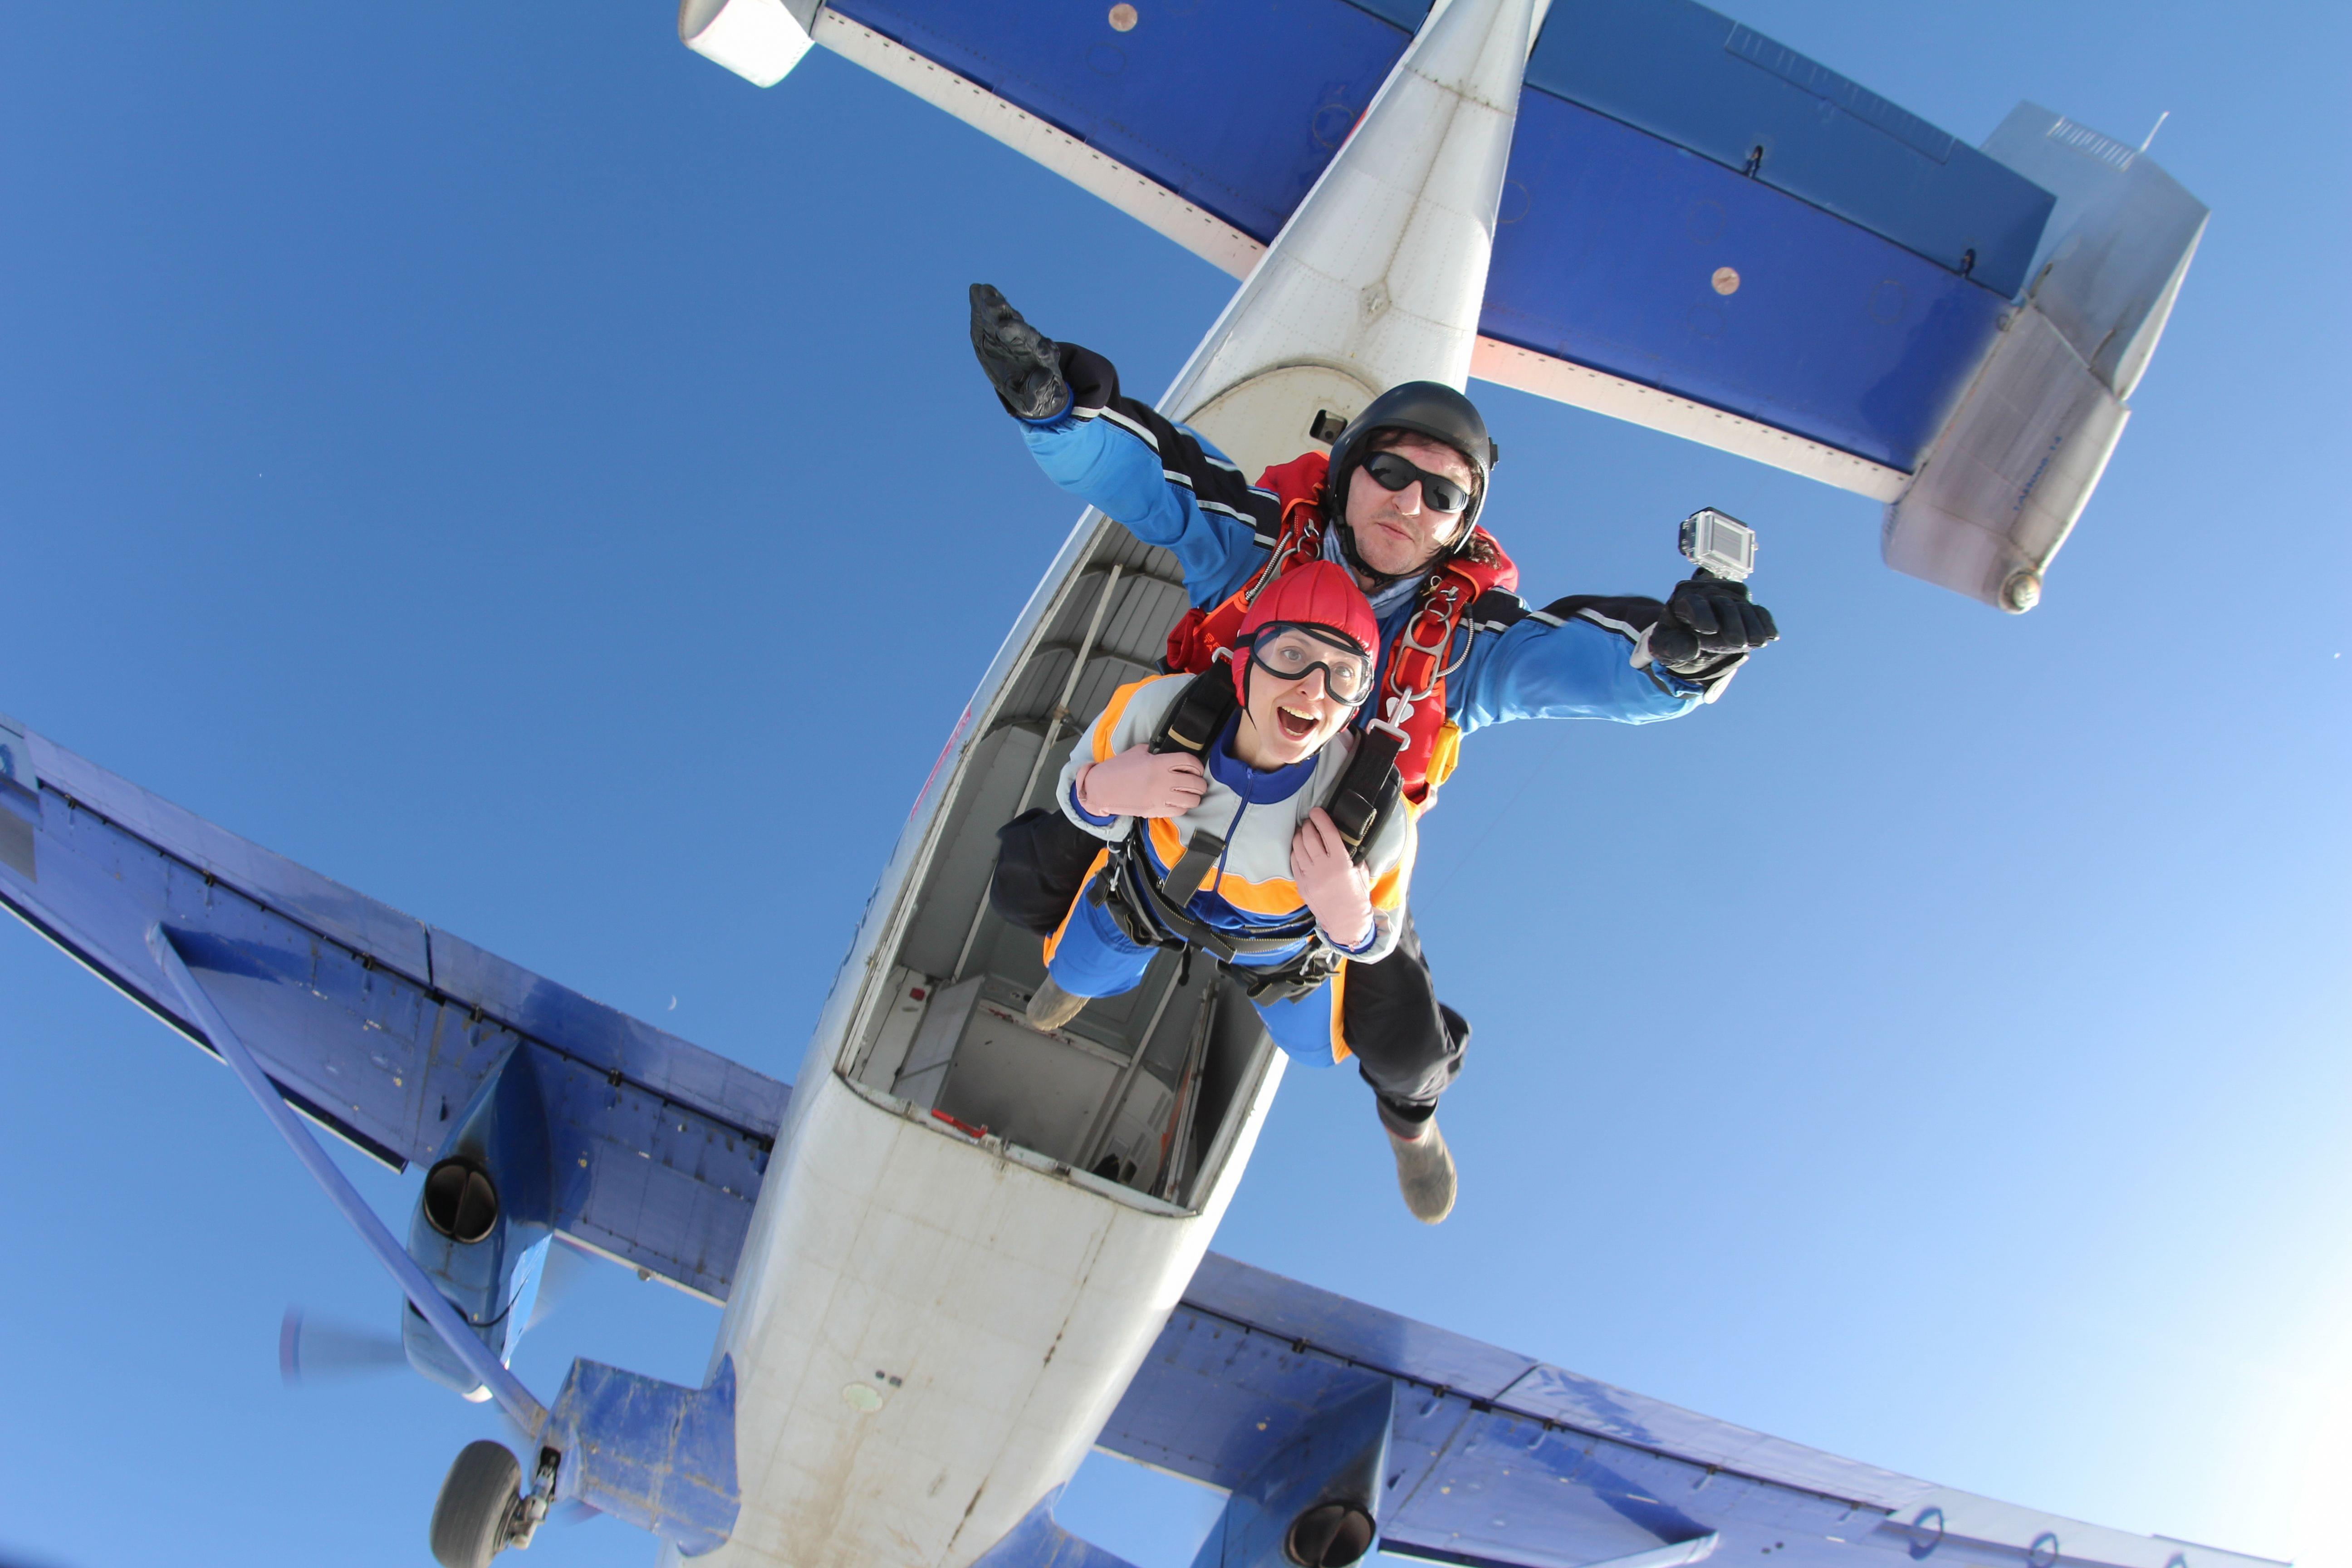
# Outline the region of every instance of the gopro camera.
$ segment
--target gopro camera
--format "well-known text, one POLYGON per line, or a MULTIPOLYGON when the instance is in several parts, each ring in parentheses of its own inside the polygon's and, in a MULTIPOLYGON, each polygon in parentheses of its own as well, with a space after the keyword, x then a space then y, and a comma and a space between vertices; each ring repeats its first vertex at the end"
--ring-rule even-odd
POLYGON ((1703 571, 1717 578, 1737 582, 1746 580, 1755 569, 1756 531, 1732 517, 1708 507, 1693 513, 1680 523, 1679 546, 1682 553, 1703 571))

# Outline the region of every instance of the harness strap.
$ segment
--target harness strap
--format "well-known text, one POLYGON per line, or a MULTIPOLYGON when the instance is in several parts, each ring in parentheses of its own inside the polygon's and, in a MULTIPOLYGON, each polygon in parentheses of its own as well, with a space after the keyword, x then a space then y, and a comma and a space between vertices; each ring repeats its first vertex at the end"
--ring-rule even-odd
POLYGON ((1232 938, 1191 918, 1181 908, 1170 905, 1155 886, 1130 839, 1127 852, 1111 861, 1112 891, 1105 902, 1127 936, 1139 944, 1178 948, 1187 967, 1193 946, 1208 952, 1253 1002, 1295 1000, 1328 981, 1343 959, 1318 937, 1311 935, 1303 950, 1277 965, 1251 965, 1234 962, 1242 954, 1276 951, 1297 942, 1299 938, 1232 938))
POLYGON ((1110 909, 1127 937, 1139 945, 1175 947, 1190 943, 1201 946, 1224 963, 1244 954, 1274 952, 1306 942, 1312 948, 1321 942, 1314 933, 1260 938, 1231 936, 1192 918, 1181 904, 1171 903, 1152 874, 1139 845, 1130 837, 1112 858, 1107 877, 1098 877, 1089 896, 1110 909))
POLYGON ((1384 815, 1394 808, 1402 795, 1402 781, 1396 763, 1402 741, 1387 730, 1371 729, 1360 732, 1358 747, 1324 805, 1348 847, 1353 862, 1360 866, 1366 858, 1373 833, 1384 815))
POLYGON ((1192 679, 1156 728, 1149 745, 1154 753, 1181 751, 1202 760, 1238 705, 1238 699, 1227 671, 1214 666, 1192 679))
POLYGON ((1182 855, 1160 882, 1158 893, 1180 910, 1186 908, 1224 851, 1226 840, 1204 828, 1194 831, 1186 842, 1182 855))

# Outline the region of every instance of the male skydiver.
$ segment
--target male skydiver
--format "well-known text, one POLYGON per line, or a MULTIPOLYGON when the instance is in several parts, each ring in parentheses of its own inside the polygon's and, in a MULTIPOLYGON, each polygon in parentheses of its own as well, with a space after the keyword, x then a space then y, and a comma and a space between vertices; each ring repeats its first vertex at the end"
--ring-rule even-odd
MULTIPOLYGON (((1751 602, 1745 584, 1701 575, 1675 584, 1668 599, 1572 595, 1534 610, 1516 595, 1517 568, 1477 519, 1497 454, 1475 405, 1454 388, 1429 382, 1406 383, 1378 396, 1331 444, 1267 470, 1255 486, 1214 448, 1118 389, 1116 369, 1098 353, 1045 338, 989 286, 972 286, 971 338, 980 363, 1046 474, 1148 542, 1171 549, 1181 564, 1192 606, 1169 637, 1167 665, 1175 671, 1200 671, 1229 647, 1254 597, 1303 565, 1321 560, 1344 566, 1371 600, 1382 639, 1374 698, 1359 711, 1367 746, 1392 758, 1395 784, 1415 811, 1425 810, 1454 767, 1461 735, 1488 724, 1528 718, 1600 718, 1636 723, 1676 717, 1717 698, 1750 653, 1778 637, 1769 612, 1751 602)), ((1458 1072, 1470 1026, 1440 1003, 1409 916, 1393 953, 1378 963, 1351 963, 1338 1023, 1360 1061, 1374 1054, 1443 1063, 1416 1086, 1375 1085, 1381 1121, 1401 1151, 1431 1123, 1438 1096, 1458 1072), (1406 1039, 1392 1051, 1370 1045, 1387 1036, 1406 1039)), ((1045 817, 1034 842, 1006 847, 1041 864, 1069 864, 1070 853, 1047 839, 1063 826, 1045 817)))
MULTIPOLYGON (((1097 848, 1084 880, 1045 947, 1049 976, 1029 1003, 1030 1021, 1048 1030, 1067 1023, 1093 998, 1131 990, 1160 947, 1199 948, 1246 988, 1276 1043, 1296 1061, 1328 1068, 1352 1053, 1334 1026, 1349 969, 1386 958, 1401 937, 1416 835, 1412 812, 1392 795, 1342 827, 1348 766, 1363 744, 1348 722, 1372 692, 1379 629, 1370 605, 1344 570, 1320 562, 1287 574, 1260 595, 1237 630, 1230 665, 1201 675, 1165 675, 1121 687, 1075 746, 1055 788, 1059 813, 1097 848)), ((1454 1173, 1432 1120, 1417 1139, 1397 1144, 1399 1181, 1410 1209, 1426 1223, 1441 1221, 1454 1204, 1454 1173)), ((1412 1092, 1443 1059, 1401 1060, 1376 1051, 1358 1064, 1373 1089, 1412 1092)), ((999 863, 999 882, 1035 874, 1010 858, 999 863)))

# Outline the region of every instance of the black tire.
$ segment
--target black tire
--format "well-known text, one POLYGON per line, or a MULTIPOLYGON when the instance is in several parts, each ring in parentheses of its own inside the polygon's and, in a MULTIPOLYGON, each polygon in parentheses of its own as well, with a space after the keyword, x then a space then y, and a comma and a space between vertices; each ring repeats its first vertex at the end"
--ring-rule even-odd
POLYGON ((520 1498, 520 1463, 502 1443, 485 1439, 468 1444, 457 1457, 441 1489, 432 1518, 430 1535, 432 1554, 444 1568, 486 1568, 506 1543, 508 1528, 520 1498))

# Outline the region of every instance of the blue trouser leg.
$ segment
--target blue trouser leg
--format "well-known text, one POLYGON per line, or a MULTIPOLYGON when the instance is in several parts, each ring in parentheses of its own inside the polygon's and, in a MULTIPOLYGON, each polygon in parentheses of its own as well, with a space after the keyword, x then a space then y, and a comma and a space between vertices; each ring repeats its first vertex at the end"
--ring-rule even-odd
POLYGON ((1090 901, 1082 889, 1053 945, 1047 967, 1053 981, 1070 995, 1095 998, 1122 994, 1140 983, 1157 949, 1136 944, 1120 931, 1108 910, 1090 901))
POLYGON ((1285 1053, 1304 1067, 1328 1068, 1335 1065, 1331 1022, 1331 991, 1328 983, 1294 1000, 1256 1003, 1256 1007, 1271 1037, 1285 1053))

